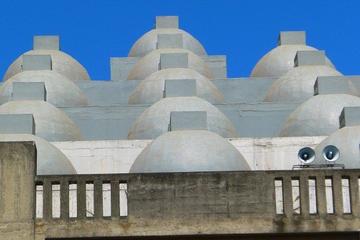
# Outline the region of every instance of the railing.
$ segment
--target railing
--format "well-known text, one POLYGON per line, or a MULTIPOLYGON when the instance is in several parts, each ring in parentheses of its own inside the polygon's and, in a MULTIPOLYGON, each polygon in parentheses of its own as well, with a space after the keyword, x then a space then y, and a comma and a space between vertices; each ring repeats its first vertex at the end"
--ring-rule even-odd
POLYGON ((226 234, 251 234, 355 231, 360 229, 359 187, 360 170, 312 169, 310 170, 223 172, 134 174, 51 176, 36 176, 36 235, 46 238, 102 237, 118 236, 159 235, 181 235, 198 234, 200 228, 203 235, 215 232, 226 234))
POLYGON ((360 174, 356 170, 332 171, 298 171, 286 172, 286 175, 281 176, 281 173, 274 177, 274 189, 276 215, 283 215, 289 217, 298 215, 305 216, 315 216, 348 215, 359 216, 359 200, 360 174))
POLYGON ((36 218, 45 220, 64 219, 69 219, 73 218, 82 219, 112 218, 127 217, 127 175, 116 174, 116 175, 109 174, 107 175, 74 175, 52 176, 37 176, 35 181, 36 191, 36 218))

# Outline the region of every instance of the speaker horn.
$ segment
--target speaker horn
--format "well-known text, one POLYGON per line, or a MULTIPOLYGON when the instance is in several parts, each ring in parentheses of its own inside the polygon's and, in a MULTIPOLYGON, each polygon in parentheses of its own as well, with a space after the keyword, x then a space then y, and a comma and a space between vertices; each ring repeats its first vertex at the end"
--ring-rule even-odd
POLYGON ((322 153, 325 160, 330 162, 334 162, 339 159, 340 156, 340 152, 338 148, 332 145, 329 145, 324 148, 322 153))
POLYGON ((312 148, 308 147, 303 147, 305 148, 300 149, 298 153, 298 158, 302 163, 307 164, 308 164, 314 161, 315 157, 315 152, 312 148))

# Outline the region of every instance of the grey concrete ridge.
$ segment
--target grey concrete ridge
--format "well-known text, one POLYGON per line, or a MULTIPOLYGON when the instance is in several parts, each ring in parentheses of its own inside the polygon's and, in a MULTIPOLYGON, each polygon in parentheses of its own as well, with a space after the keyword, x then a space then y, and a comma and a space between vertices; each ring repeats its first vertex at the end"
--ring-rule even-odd
POLYGON ((164 97, 172 97, 191 96, 195 96, 197 95, 196 84, 196 80, 192 79, 182 79, 180 80, 165 80, 164 87, 164 97))
POLYGON ((159 55, 161 56, 160 57, 159 70, 170 68, 187 68, 188 66, 188 53, 163 53, 159 55))
POLYGON ((345 77, 339 76, 322 76, 318 77, 314 86, 314 95, 327 94, 346 94, 350 92, 348 80, 347 82, 344 78, 345 77))
POLYGON ((35 100, 46 101, 47 99, 47 95, 46 88, 44 82, 14 82, 13 85, 12 100, 35 100))
POLYGON ((34 119, 32 114, 0 114, 0 134, 35 134, 35 124, 34 119))
POLYGON ((344 107, 341 113, 339 120, 340 124, 340 128, 352 126, 356 126, 360 125, 360 107, 344 107))
POLYGON ((158 49, 163 48, 183 48, 183 35, 179 33, 177 34, 158 34, 157 37, 157 47, 158 49))
POLYGON ((295 66, 312 65, 324 65, 326 64, 325 53, 324 51, 298 51, 295 58, 294 63, 295 66))
POLYGON ((286 31, 284 32, 280 32, 278 39, 278 45, 306 45, 306 32, 304 31, 286 31))
POLYGON ((156 28, 179 28, 179 20, 178 16, 157 16, 156 19, 156 28))
POLYGON ((52 70, 52 60, 51 55, 23 55, 22 58, 22 70, 25 71, 44 70, 52 70))
POLYGON ((207 113, 204 111, 175 111, 170 113, 170 118, 169 131, 186 130, 207 130, 207 113))
POLYGON ((59 36, 54 36, 51 35, 47 36, 34 36, 33 41, 33 49, 36 50, 60 50, 59 36))

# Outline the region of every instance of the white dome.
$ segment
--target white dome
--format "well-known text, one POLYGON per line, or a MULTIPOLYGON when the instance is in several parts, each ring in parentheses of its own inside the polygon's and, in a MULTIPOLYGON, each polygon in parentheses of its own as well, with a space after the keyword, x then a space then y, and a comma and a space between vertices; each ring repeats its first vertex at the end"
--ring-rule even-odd
POLYGON ((37 175, 55 175, 72 174, 76 174, 76 171, 72 164, 69 160, 60 150, 50 143, 43 139, 39 137, 33 135, 27 134, 0 134, 0 141, 3 142, 28 141, 34 141, 36 145, 37 155, 37 175))
POLYGON ((157 38, 158 34, 181 34, 183 39, 183 48, 188 50, 199 56, 207 54, 200 42, 191 35, 185 31, 180 29, 172 28, 157 28, 159 29, 154 29, 146 33, 135 42, 131 49, 129 53, 129 57, 142 57, 154 50, 157 49, 157 38))
POLYGON ((146 104, 153 103, 163 98, 164 84, 165 80, 188 79, 192 79, 196 80, 196 86, 197 96, 206 100, 212 103, 220 103, 224 101, 224 98, 222 94, 217 88, 209 79, 192 69, 184 68, 171 68, 165 69, 153 73, 141 82, 132 93, 129 98, 129 104, 146 104))
POLYGON ((33 114, 35 125, 35 131, 36 135, 45 139, 48 141, 64 141, 81 140, 81 134, 79 128, 75 124, 64 112, 50 104, 46 102, 42 101, 36 101, 24 100, 22 101, 11 101, 4 104, 0 106, 0 114, 33 114))
POLYGON ((360 151, 359 147, 360 141, 360 126, 351 126, 349 127, 345 127, 338 130, 325 139, 315 148, 316 156, 315 161, 312 163, 319 164, 328 164, 328 162, 323 158, 322 154, 323 150, 326 146, 331 145, 336 146, 339 150, 340 154, 339 159, 334 163, 339 164, 344 164, 346 168, 360 168, 360 151))
POLYGON ((80 89, 76 84, 69 80, 64 76, 54 71, 44 70, 39 71, 27 71, 21 72, 13 76, 3 83, 0 89, 0 102, 3 103, 11 100, 11 96, 13 91, 13 82, 44 82, 46 89, 47 98, 47 102, 48 102, 54 105, 63 107, 68 106, 83 106, 87 105, 87 99, 80 89))
POLYGON ((289 115, 282 128, 280 134, 281 137, 294 136, 328 136, 339 128, 339 118, 343 107, 360 106, 360 98, 355 96, 344 94, 330 94, 328 95, 318 95, 311 98, 302 104, 294 111, 289 115))
MULTIPOLYGON (((297 51, 308 51, 306 50, 312 51, 317 49, 309 46, 297 44, 293 44, 289 45, 282 45, 278 46, 270 51, 259 60, 253 69, 251 73, 251 77, 278 77, 282 76, 290 70, 294 68, 294 61, 297 51)), ((334 67, 330 60, 326 57, 326 62, 328 66, 334 68, 334 67)))
POLYGON ((130 170, 131 173, 156 172, 191 172, 214 171, 235 171, 250 170, 249 165, 239 151, 225 139, 214 133, 203 130, 188 130, 184 131, 178 131, 168 132, 157 138, 142 151, 133 164, 130 170))
POLYGON ((314 95, 314 87, 317 77, 322 76, 341 76, 342 74, 334 69, 328 66, 324 65, 303 65, 294 68, 289 71, 284 75, 274 82, 269 89, 265 98, 264 101, 269 102, 302 102, 306 100, 314 95))
POLYGON ((210 70, 207 65, 202 58, 189 51, 185 49, 171 49, 166 48, 164 49, 158 49, 153 51, 149 53, 143 57, 134 65, 127 78, 129 80, 143 80, 151 74, 159 70, 160 59, 160 55, 166 53, 188 53, 188 68, 193 69, 197 71, 201 74, 211 79, 214 78, 210 70))
POLYGON ((168 127, 170 118, 170 113, 173 111, 207 111, 207 124, 208 130, 216 133, 224 137, 236 137, 238 136, 235 128, 229 119, 217 108, 208 102, 197 97, 172 97, 170 98, 164 98, 146 109, 137 119, 130 129, 128 136, 128 139, 153 139, 168 131, 168 127))
POLYGON ((90 78, 85 68, 76 60, 69 55, 61 51, 55 50, 46 50, 41 49, 37 50, 32 50, 25 53, 17 58, 8 68, 2 81, 5 81, 16 74, 22 72, 22 55, 51 55, 52 66, 52 70, 57 72, 63 75, 72 81, 81 80, 89 80, 90 78))

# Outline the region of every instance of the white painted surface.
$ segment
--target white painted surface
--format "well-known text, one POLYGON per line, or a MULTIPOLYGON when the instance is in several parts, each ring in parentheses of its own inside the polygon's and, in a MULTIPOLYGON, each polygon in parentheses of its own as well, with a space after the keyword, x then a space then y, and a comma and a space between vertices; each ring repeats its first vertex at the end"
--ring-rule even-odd
MULTIPOLYGON (((133 162, 140 153, 152 140, 105 140, 103 141, 82 141, 60 142, 52 142, 57 147, 67 156, 74 166, 78 174, 113 173, 128 173, 133 162)), ((293 165, 301 164, 297 157, 299 149, 306 146, 310 147, 314 147, 322 141, 325 137, 293 137, 271 138, 261 138, 255 139, 245 138, 229 139, 229 142, 235 146, 243 155, 253 170, 287 170, 292 169, 293 165)))

